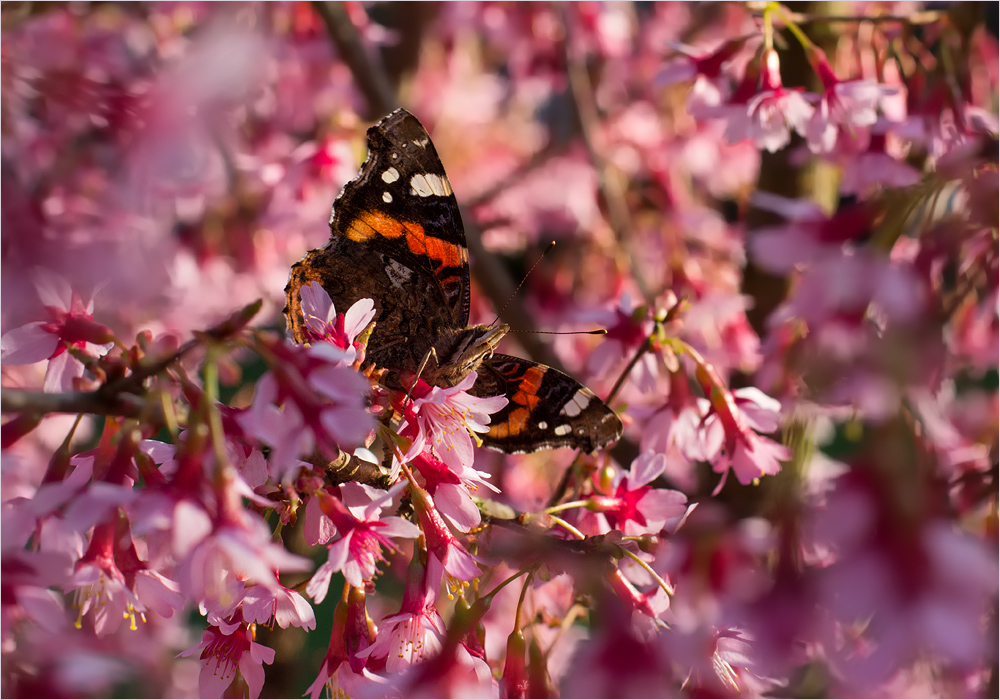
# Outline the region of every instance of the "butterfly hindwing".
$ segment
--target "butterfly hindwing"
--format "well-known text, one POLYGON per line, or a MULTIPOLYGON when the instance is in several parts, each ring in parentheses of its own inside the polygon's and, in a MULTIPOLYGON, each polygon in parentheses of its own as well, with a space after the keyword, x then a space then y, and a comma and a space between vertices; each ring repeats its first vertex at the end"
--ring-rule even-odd
POLYGON ((620 438, 623 427, 617 415, 591 391, 564 373, 536 362, 505 355, 495 354, 480 366, 477 380, 470 393, 479 396, 505 395, 508 399, 507 406, 491 416, 490 432, 482 436, 484 446, 510 453, 532 452, 540 449, 566 447, 592 452, 620 438))

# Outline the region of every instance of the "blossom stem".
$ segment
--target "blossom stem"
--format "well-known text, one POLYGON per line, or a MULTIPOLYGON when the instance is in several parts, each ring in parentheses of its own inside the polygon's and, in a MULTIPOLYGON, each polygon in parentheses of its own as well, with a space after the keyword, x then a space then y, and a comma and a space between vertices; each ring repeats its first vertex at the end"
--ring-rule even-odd
POLYGON ((619 376, 611 390, 604 401, 607 405, 611 402, 623 385, 626 379, 633 368, 645 353, 652 349, 652 344, 656 331, 655 328, 653 334, 647 337, 643 343, 637 350, 619 376))
POLYGON ((674 596, 674 588, 655 572, 648 563, 643 560, 636 554, 626 549, 622 549, 625 555, 629 557, 645 570, 669 596, 674 596))
POLYGON ((519 626, 523 605, 527 591, 533 579, 535 568, 528 571, 523 583, 515 613, 515 630, 519 626))
POLYGON ((579 530, 564 520, 556 516, 552 515, 550 517, 554 523, 564 528, 579 539, 586 539, 586 536, 579 530))
POLYGON ((544 512, 549 515, 569 509, 580 507, 585 507, 589 504, 587 500, 578 500, 560 504, 546 508, 544 512))
POLYGON ((787 28, 799 42, 807 52, 816 48, 815 45, 793 20, 790 15, 779 3, 775 3, 775 9, 779 14, 784 23, 787 28))
POLYGON ((870 23, 874 24, 895 23, 901 23, 915 25, 933 24, 941 21, 946 13, 934 10, 929 10, 918 12, 905 16, 888 14, 868 16, 860 15, 834 15, 828 16, 812 15, 794 12, 787 9, 782 9, 785 16, 799 24, 828 23, 870 23))
POLYGON ((764 46, 766 50, 773 50, 773 23, 772 16, 776 3, 768 2, 765 7, 763 12, 764 32, 764 46))
POLYGON ((218 374, 218 366, 216 356, 217 347, 212 343, 208 348, 204 371, 204 378, 205 392, 202 397, 207 409, 208 428, 210 432, 213 450, 217 463, 216 478, 221 477, 229 466, 229 462, 225 446, 225 435, 218 400, 219 391, 218 374))
POLYGON ((70 445, 76 431, 82 419, 83 415, 81 412, 76 418, 64 440, 54 454, 43 478, 43 483, 60 482, 65 478, 71 456, 70 449, 70 445))

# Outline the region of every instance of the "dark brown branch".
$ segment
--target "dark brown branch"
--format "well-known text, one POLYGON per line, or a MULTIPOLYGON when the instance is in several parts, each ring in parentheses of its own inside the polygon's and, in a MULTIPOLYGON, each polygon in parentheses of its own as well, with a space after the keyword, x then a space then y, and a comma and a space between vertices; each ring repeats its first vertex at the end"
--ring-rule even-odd
POLYGON ((566 5, 561 5, 561 11, 565 35, 563 39, 567 73, 571 95, 574 101, 585 145, 598 176, 598 185, 607 210, 607 219, 618 243, 632 261, 631 270, 636 285, 647 300, 651 300, 651 292, 645 281, 641 268, 635 262, 638 258, 633 252, 630 237, 631 225, 625 190, 620 174, 606 163, 597 140, 600 129, 600 117, 594 97, 594 91, 584 58, 577 56, 569 35, 572 19, 566 5))
POLYGON ((530 159, 524 162, 513 171, 501 179, 486 190, 472 198, 462 203, 463 208, 469 209, 480 206, 490 201, 512 186, 523 180, 526 175, 548 162, 551 158, 564 152, 568 144, 566 140, 560 141, 550 140, 542 149, 532 155, 530 159))
POLYGON ((331 40, 334 44, 340 57, 351 71, 358 89, 362 92, 369 106, 370 117, 374 118, 388 113, 398 106, 395 91, 386 72, 378 60, 364 44, 361 37, 341 2, 317 1, 312 4, 324 23, 331 40))
POLYGON ((23 413, 41 415, 52 413, 109 415, 133 418, 144 416, 162 419, 162 410, 158 405, 154 407, 139 397, 129 394, 113 394, 101 391, 68 393, 48 393, 9 388, 1 388, 0 393, 0 413, 23 413))
POLYGON ((390 486, 387 475, 379 465, 363 460, 352 454, 341 451, 334 460, 326 460, 318 449, 306 461, 326 471, 328 476, 333 484, 337 484, 355 481, 381 489, 386 489, 390 486))

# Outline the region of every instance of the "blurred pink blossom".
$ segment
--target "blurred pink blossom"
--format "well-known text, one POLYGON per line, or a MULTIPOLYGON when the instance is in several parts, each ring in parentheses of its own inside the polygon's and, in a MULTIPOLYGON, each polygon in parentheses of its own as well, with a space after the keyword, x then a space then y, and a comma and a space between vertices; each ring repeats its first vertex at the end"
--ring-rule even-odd
POLYGON ((113 345, 114 336, 108 328, 95 322, 93 315, 94 304, 92 299, 85 302, 59 275, 40 269, 35 276, 35 284, 40 298, 51 320, 47 322, 33 322, 4 333, 0 346, 0 358, 5 364, 17 365, 49 360, 44 381, 44 390, 48 392, 76 391, 76 380, 84 376, 85 366, 68 348, 72 348, 90 358, 96 358, 107 352, 113 345))

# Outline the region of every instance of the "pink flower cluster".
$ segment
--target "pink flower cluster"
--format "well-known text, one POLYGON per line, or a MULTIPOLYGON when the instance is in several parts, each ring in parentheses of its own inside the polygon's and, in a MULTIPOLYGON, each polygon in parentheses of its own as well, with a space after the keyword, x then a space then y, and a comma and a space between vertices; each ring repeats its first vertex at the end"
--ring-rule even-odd
POLYGON ((446 3, 439 6, 282 3, 223 5, 184 3, 4 6, 1 328, 0 688, 6 697, 145 695, 193 697, 976 696, 996 692, 998 321, 997 41, 995 19, 971 5, 844 3, 833 20, 820 8, 779 5, 446 3), (281 314, 290 265, 326 240, 331 201, 358 169, 366 126, 390 109, 393 89, 430 130, 467 223, 472 262, 472 319, 501 315, 516 331, 570 331, 555 336, 509 333, 500 351, 547 361, 585 383, 622 417, 623 440, 591 455, 561 450, 503 456, 480 448, 499 411, 532 404, 521 394, 474 396, 475 370, 450 387, 381 367, 370 343, 382 318, 377 298, 336 309, 331 276, 301 287, 302 346, 291 341, 281 314), (559 245, 531 269, 549 239, 559 245))

